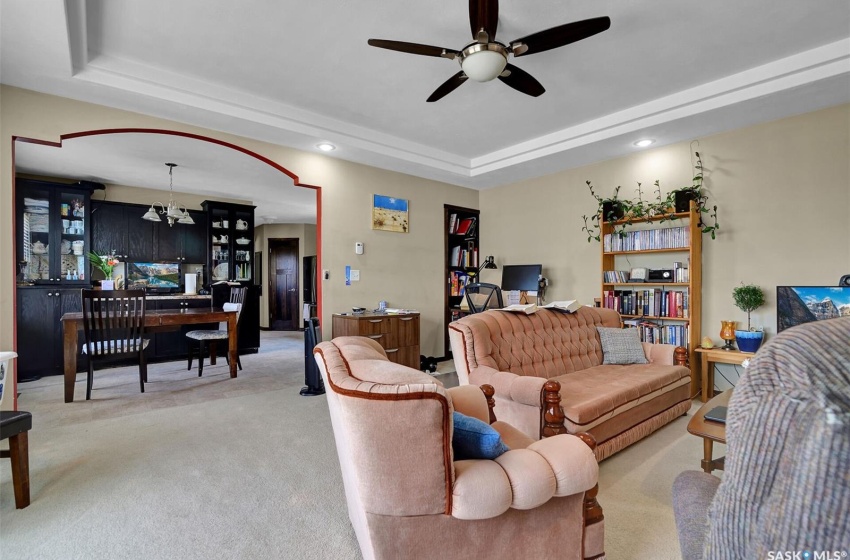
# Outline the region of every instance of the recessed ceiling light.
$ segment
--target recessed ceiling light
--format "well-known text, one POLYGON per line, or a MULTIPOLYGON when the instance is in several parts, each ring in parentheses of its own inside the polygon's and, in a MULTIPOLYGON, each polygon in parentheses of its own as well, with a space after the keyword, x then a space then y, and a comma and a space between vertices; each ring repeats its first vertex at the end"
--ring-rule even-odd
POLYGON ((335 150, 336 148, 337 147, 332 144, 328 143, 324 142, 326 143, 321 143, 316 145, 317 148, 323 151, 327 152, 335 150))
POLYGON ((635 146, 640 147, 646 147, 654 143, 655 141, 651 139, 644 139, 638 141, 634 143, 635 146))

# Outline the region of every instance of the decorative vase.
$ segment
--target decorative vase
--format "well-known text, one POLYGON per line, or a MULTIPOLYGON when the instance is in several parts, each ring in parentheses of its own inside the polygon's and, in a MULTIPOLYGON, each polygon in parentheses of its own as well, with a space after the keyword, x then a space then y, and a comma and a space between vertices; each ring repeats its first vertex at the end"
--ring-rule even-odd
POLYGON ((724 340, 725 344, 722 348, 725 350, 733 350, 735 349, 731 341, 735 339, 735 329, 736 321, 721 321, 721 325, 720 338, 724 340))
POLYGON ((759 331, 735 330, 735 335, 736 341, 740 351, 746 353, 755 353, 759 348, 763 340, 764 332, 759 331))

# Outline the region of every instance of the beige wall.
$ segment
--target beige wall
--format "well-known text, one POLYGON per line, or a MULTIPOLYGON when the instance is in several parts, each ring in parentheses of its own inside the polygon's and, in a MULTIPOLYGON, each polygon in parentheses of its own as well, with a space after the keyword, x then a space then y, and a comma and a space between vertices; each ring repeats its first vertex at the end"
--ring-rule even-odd
POLYGON ((422 313, 422 352, 427 355, 442 355, 443 330, 443 242, 442 205, 446 203, 474 207, 478 205, 478 191, 357 164, 319 154, 309 153, 176 122, 20 89, 2 86, 0 92, 0 224, 2 235, 0 246, 0 348, 10 348, 14 345, 13 326, 14 260, 12 218, 12 135, 59 142, 60 135, 87 130, 131 127, 168 129, 194 133, 234 143, 267 157, 298 175, 302 183, 322 186, 322 268, 330 271, 330 280, 322 280, 324 334, 330 336, 330 314, 356 306, 375 307, 382 298, 395 306, 417 309, 422 313), (371 195, 375 193, 409 199, 411 232, 404 234, 370 230, 371 195), (347 288, 344 282, 344 269, 347 264, 360 269, 362 280, 347 288), (356 240, 366 243, 366 254, 356 257, 353 247, 356 240))
MULTIPOLYGON (((712 203, 717 203, 720 228, 716 241, 704 236, 702 334, 719 342, 720 320, 746 321, 746 314, 735 307, 730 292, 742 282, 758 284, 766 291, 767 304, 753 313, 753 323, 765 327, 768 337, 776 331, 775 289, 777 285, 836 285, 841 275, 850 274, 850 105, 845 105, 700 139, 698 149, 702 156, 712 203)), ((589 304, 600 295, 601 254, 598 242, 587 243, 581 215, 594 213, 597 207, 584 182, 591 179, 599 195, 610 196, 617 185, 622 185, 621 198, 635 198, 636 181, 647 187, 660 178, 664 192, 692 183, 689 143, 680 143, 480 193, 480 207, 484 223, 482 244, 497 257, 497 264, 544 263, 544 273, 551 281, 546 300, 577 298, 589 304)), ((499 281, 500 271, 483 271, 482 281, 499 281)))
POLYGON ((265 224, 255 228, 255 251, 260 251, 262 255, 262 294, 260 298, 260 326, 267 329, 270 325, 269 316, 269 262, 268 239, 275 239, 298 238, 298 265, 299 299, 297 325, 301 328, 303 319, 301 312, 303 305, 303 288, 301 284, 303 277, 303 272, 301 268, 303 257, 316 255, 316 226, 312 224, 265 224))

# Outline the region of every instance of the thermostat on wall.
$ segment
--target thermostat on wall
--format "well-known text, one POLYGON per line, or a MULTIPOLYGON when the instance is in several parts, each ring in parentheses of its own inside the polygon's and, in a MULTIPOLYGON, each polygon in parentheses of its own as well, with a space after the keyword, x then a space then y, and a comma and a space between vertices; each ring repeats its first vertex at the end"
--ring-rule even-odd
POLYGON ((364 252, 364 244, 361 242, 356 242, 355 245, 355 253, 361 256, 364 252))

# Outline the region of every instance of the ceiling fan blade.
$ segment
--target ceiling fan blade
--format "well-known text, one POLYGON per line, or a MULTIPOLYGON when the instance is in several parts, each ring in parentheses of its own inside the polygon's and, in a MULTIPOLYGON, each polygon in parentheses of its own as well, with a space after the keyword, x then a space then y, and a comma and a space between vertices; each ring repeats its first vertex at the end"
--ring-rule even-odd
POLYGON ((445 82, 436 89, 427 100, 427 102, 435 102, 454 90, 465 82, 468 78, 463 71, 460 71, 445 82))
POLYGON ((415 43, 389 40, 375 39, 369 39, 367 43, 371 46, 418 55, 438 57, 443 57, 453 59, 460 54, 457 50, 415 43))
POLYGON ((545 92, 545 88, 533 77, 530 74, 511 64, 507 64, 504 73, 498 77, 502 82, 515 89, 530 96, 537 97, 541 95, 545 92))
POLYGON ((499 9, 498 0, 469 0, 470 25, 473 39, 482 42, 494 41, 496 34, 498 22, 498 11, 499 9), (483 28, 489 37, 483 38, 478 36, 479 32, 483 28))
POLYGON ((510 46, 513 51, 514 56, 519 56, 533 54, 560 47, 589 37, 609 29, 610 17, 600 17, 566 24, 544 30, 511 42, 510 46))

